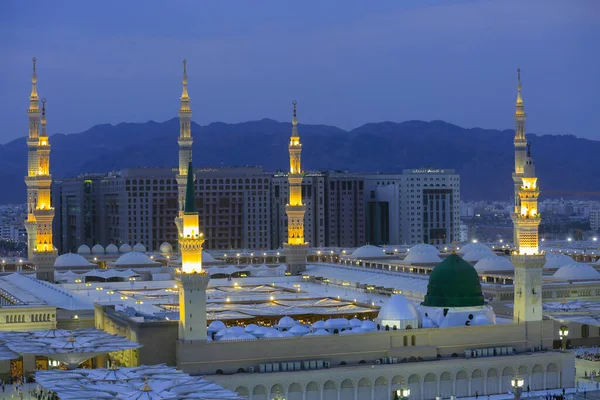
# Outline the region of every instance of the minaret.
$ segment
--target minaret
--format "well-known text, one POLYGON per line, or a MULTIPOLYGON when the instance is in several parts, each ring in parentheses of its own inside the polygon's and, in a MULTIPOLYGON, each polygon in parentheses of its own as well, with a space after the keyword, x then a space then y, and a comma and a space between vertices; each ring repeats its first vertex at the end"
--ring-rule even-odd
POLYGON ((182 94, 180 100, 179 118, 180 122, 180 134, 178 139, 179 149, 179 161, 178 172, 176 178, 178 186, 178 214, 175 220, 179 235, 181 235, 183 228, 184 205, 186 192, 186 180, 188 163, 192 156, 192 149, 193 139, 191 136, 191 122, 192 112, 190 106, 190 100, 187 87, 188 82, 187 73, 187 62, 185 59, 183 62, 182 94))
POLYGON ((54 264, 57 254, 53 244, 52 225, 55 212, 51 204, 51 188, 52 178, 50 172, 50 147, 49 140, 46 128, 46 111, 45 106, 46 100, 42 98, 42 103, 41 132, 39 136, 38 149, 38 174, 36 178, 37 186, 37 202, 34 214, 37 225, 36 244, 36 248, 33 254, 33 259, 36 269, 36 278, 52 282, 54 281, 54 264))
MULTIPOLYGON (((518 67, 517 72, 518 76, 517 89, 516 109, 514 117, 516 123, 514 140, 515 156, 515 166, 513 175, 514 189, 514 211, 512 215, 513 225, 515 221, 514 218, 520 211, 520 206, 519 189, 521 185, 521 180, 523 173, 525 164, 527 143, 525 131, 525 125, 526 115, 524 111, 524 107, 522 95, 522 89, 520 72, 522 71, 518 67)), ((515 248, 518 248, 518 236, 515 229, 513 233, 515 248)))
POLYGON ((527 145, 527 153, 518 194, 519 198, 520 209, 513 218, 515 231, 517 236, 518 247, 513 254, 511 260, 515 267, 514 286, 514 301, 513 318, 515 322, 542 321, 542 270, 545 263, 545 254, 539 250, 538 229, 541 222, 541 218, 538 212, 538 198, 540 193, 535 172, 535 166, 530 151, 529 145, 527 145))
POLYGON ((294 275, 306 269, 306 258, 308 254, 308 244, 304 240, 304 217, 306 208, 302 200, 302 189, 303 173, 301 167, 301 155, 302 147, 298 133, 296 108, 297 102, 293 101, 292 135, 289 143, 290 171, 288 175, 289 189, 289 201, 286 207, 286 212, 288 219, 288 238, 287 243, 284 243, 284 252, 290 273, 294 275))
POLYGON ((179 339, 184 341, 207 340, 206 309, 206 291, 209 281, 209 274, 202 270, 202 248, 204 241, 204 236, 200 231, 198 214, 195 203, 192 161, 186 167, 187 175, 185 199, 185 203, 182 218, 182 231, 179 235, 179 244, 181 255, 181 269, 176 278, 179 294, 179 339))
POLYGON ((36 177, 38 173, 38 155, 37 150, 39 142, 40 124, 40 119, 39 98, 37 90, 36 58, 33 58, 32 88, 29 98, 29 107, 27 111, 27 115, 29 120, 29 131, 27 140, 28 154, 28 169, 25 181, 27 188, 27 219, 25 223, 28 239, 28 259, 32 260, 34 251, 36 247, 36 243, 37 225, 34 214, 34 209, 36 208, 37 196, 36 177))

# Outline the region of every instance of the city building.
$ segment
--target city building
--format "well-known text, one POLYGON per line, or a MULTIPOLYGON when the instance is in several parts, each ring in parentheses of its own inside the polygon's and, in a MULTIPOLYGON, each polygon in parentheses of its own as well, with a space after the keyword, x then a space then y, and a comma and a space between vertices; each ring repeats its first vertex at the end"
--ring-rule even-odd
POLYGON ((401 219, 402 203, 401 205, 402 178, 402 174, 376 174, 372 175, 365 175, 365 191, 364 189, 365 198, 366 242, 374 245, 395 244, 399 244, 403 243, 402 238, 401 219))
POLYGON ((589 216, 590 228, 592 231, 596 231, 596 232, 600 230, 600 209, 593 209, 589 211, 589 216))
POLYGON ((460 176, 450 169, 444 169, 422 168, 423 169, 404 170, 402 177, 401 204, 401 243, 413 244, 418 243, 423 243, 435 245, 447 245, 460 241, 460 176))
MULTIPOLYGON (((84 244, 90 247, 98 243, 104 246, 112 243, 118 246, 124 243, 143 243, 149 251, 156 251, 165 240, 176 249, 177 227, 172 223, 178 214, 178 188, 175 171, 165 168, 133 168, 102 176, 86 176, 54 182, 53 201, 57 208, 56 245, 63 252, 76 252, 79 247, 84 244)), ((233 167, 216 169, 196 169, 194 186, 197 194, 196 200, 203 229, 211 234, 205 243, 206 249, 267 249, 271 247, 270 200, 272 174, 265 173, 260 167, 233 167)))

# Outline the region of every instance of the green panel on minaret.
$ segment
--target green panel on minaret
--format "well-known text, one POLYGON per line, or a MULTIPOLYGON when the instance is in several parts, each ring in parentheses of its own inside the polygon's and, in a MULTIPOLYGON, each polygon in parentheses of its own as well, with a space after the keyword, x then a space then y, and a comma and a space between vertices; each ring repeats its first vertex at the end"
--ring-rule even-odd
POLYGON ((191 159, 188 166, 187 176, 186 193, 184 213, 195 213, 196 211, 195 199, 194 182, 192 162, 191 159))
POLYGON ((474 267, 456 254, 452 254, 434 268, 430 276, 427 290, 427 294, 422 305, 433 307, 463 307, 480 306, 485 305, 484 296, 483 296, 478 274, 474 267))

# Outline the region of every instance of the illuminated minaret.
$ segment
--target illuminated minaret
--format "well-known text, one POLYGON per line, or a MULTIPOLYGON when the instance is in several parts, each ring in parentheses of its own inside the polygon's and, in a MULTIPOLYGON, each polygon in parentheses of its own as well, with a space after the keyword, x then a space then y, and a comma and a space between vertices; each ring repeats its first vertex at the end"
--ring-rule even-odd
MULTIPOLYGON (((526 155, 527 139, 526 141, 525 125, 526 115, 524 111, 524 107, 522 95, 522 89, 520 73, 520 67, 517 70, 518 75, 517 90, 516 109, 514 117, 516 123, 514 140, 515 156, 515 164, 513 176, 514 188, 514 210, 512 214, 513 224, 514 226, 514 218, 520 211, 520 204, 519 189, 521 185, 521 180, 524 170, 526 155)), ((515 229, 513 232, 515 248, 518 248, 518 236, 515 229)))
POLYGON ((178 230, 178 234, 182 234, 183 226, 184 205, 186 193, 186 182, 188 163, 192 156, 192 149, 193 139, 191 135, 191 122, 192 112, 190 106, 190 100, 187 87, 188 82, 187 73, 187 62, 185 59, 183 62, 182 94, 180 100, 179 118, 180 122, 180 134, 178 139, 179 149, 179 159, 178 172, 176 178, 178 186, 178 214, 175 221, 178 230))
POLYGON ((290 273, 294 275, 305 270, 306 266, 306 259, 308 252, 308 244, 304 240, 304 217, 306 209, 302 199, 302 190, 303 172, 301 168, 301 155, 302 147, 298 133, 296 108, 297 102, 293 101, 292 135, 289 144, 290 168, 288 176, 289 188, 289 201, 286 207, 286 212, 288 219, 288 238, 287 243, 284 243, 284 252, 290 273))
POLYGON ((179 339, 184 341, 207 340, 206 309, 206 291, 209 281, 209 274, 202 270, 202 248, 204 241, 204 235, 200 232, 199 221, 199 216, 196 210, 193 170, 191 160, 186 167, 187 175, 186 185, 185 202, 182 218, 182 231, 179 235, 179 244, 181 255, 181 270, 176 278, 179 294, 179 339))
POLYGON ((33 253, 36 248, 36 243, 37 225, 34 213, 37 201, 37 184, 36 179, 38 172, 38 157, 37 148, 38 150, 40 127, 41 123, 40 119, 41 113, 39 107, 39 98, 37 90, 36 58, 33 58, 32 88, 29 98, 29 107, 27 111, 27 115, 29 120, 29 131, 27 140, 28 154, 28 166, 27 175, 25 181, 27 188, 27 219, 25 223, 28 239, 28 259, 33 261, 33 253))
POLYGON ((510 259, 515 267, 514 286, 514 301, 513 318, 515 322, 542 321, 542 300, 541 296, 542 286, 542 270, 545 263, 545 254, 539 250, 538 231, 541 219, 538 209, 538 198, 540 193, 535 172, 535 166, 530 151, 529 145, 527 145, 526 157, 521 178, 521 185, 518 192, 520 207, 513 220, 518 246, 510 259))

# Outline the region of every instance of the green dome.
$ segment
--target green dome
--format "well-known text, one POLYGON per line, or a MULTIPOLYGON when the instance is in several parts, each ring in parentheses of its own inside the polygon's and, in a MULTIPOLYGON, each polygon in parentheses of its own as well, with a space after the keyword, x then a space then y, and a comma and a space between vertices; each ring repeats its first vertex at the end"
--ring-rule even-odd
POLYGON ((442 262, 434 268, 430 276, 427 290, 427 294, 422 305, 433 307, 461 307, 480 306, 485 305, 485 303, 478 274, 473 266, 455 254, 451 254, 442 262))

